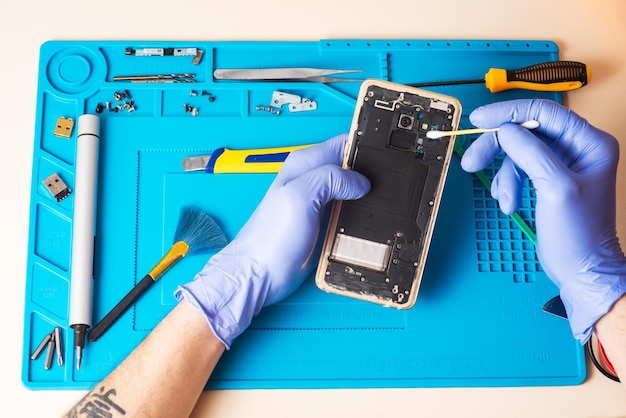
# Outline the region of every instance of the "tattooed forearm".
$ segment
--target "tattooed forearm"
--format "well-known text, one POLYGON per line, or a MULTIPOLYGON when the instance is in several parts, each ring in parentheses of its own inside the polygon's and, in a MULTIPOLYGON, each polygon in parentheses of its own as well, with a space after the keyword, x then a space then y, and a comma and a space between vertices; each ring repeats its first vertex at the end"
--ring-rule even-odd
POLYGON ((210 329, 205 318, 189 303, 183 299, 167 316, 106 378, 94 386, 81 401, 74 405, 64 416, 72 418, 122 418, 139 416, 157 418, 186 417, 190 415, 217 362, 225 350, 225 346, 210 329))
POLYGON ((81 417, 90 418, 112 418, 126 415, 125 410, 118 404, 114 400, 116 393, 115 389, 107 389, 103 386, 100 387, 90 392, 83 398, 71 409, 65 415, 66 418, 77 418, 81 417))

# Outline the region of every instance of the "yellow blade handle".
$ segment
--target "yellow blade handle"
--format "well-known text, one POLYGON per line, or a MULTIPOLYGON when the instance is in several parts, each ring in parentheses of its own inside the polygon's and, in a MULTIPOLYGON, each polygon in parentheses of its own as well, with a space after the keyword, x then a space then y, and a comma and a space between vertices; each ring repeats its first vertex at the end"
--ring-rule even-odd
POLYGON ((487 88, 493 93, 511 89, 523 89, 535 91, 550 91, 557 92, 573 90, 584 86, 591 81, 592 73, 588 65, 579 62, 571 61, 556 61, 538 64, 515 70, 508 70, 495 68, 491 68, 485 75, 485 83, 487 88))
POLYGON ((290 152, 311 146, 313 144, 304 145, 261 149, 241 150, 234 150, 226 148, 219 148, 214 151, 205 169, 206 173, 277 173, 290 152))

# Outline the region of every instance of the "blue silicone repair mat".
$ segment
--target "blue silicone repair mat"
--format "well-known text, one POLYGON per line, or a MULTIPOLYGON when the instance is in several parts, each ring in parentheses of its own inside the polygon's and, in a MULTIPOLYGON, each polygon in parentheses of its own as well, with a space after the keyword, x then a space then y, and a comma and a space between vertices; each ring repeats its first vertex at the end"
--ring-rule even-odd
MULTIPOLYGON (((73 195, 57 202, 41 182, 55 172, 71 189, 75 183, 76 124, 67 139, 53 134, 59 117, 76 119, 85 112, 99 114, 101 122, 97 206, 93 323, 98 321, 143 277, 171 246, 181 207, 195 204, 213 215, 231 240, 263 196, 274 175, 185 173, 180 165, 183 157, 204 154, 218 147, 255 148, 315 143, 349 130, 359 83, 243 82, 214 80, 212 71, 222 68, 311 67, 364 70, 358 77, 386 79, 401 83, 481 78, 490 67, 517 68, 558 59, 558 46, 551 41, 325 40, 318 42, 232 42, 54 41, 43 44, 40 55, 25 303, 23 383, 32 389, 89 388, 112 370, 176 304, 172 294, 178 284, 190 281, 211 254, 188 256, 166 273, 98 342, 87 343, 81 370, 76 370, 69 319, 69 305, 73 195), (45 355, 31 361, 30 354, 55 325, 62 328, 64 365, 44 369, 45 355), (316 111, 291 112, 285 106, 279 116, 256 108, 268 106, 275 91, 294 94, 317 103, 316 111), (167 74, 195 73, 195 83, 136 83, 113 81, 114 76, 167 74), (191 56, 139 56, 125 54, 125 49, 198 47, 205 54, 197 65, 191 56), (132 99, 116 100, 115 94, 126 90, 132 99), (197 108, 197 115, 186 110, 185 105, 197 108), (132 100, 134 112, 123 104, 132 100)), ((474 175, 463 172, 455 155, 449 175, 417 304, 409 311, 398 311, 322 292, 315 287, 312 277, 287 300, 264 310, 224 356, 206 387, 211 388, 333 388, 566 385, 582 383, 586 372, 583 350, 571 336, 567 321, 542 313, 541 306, 558 292, 539 267, 532 244, 500 210, 474 175)), ((471 110, 485 103, 516 98, 543 97, 561 101, 561 94, 515 90, 492 94, 482 84, 432 88, 460 99, 464 112, 462 126, 470 127, 467 117, 471 110)), ((520 214, 532 224, 534 197, 529 188, 520 214)))

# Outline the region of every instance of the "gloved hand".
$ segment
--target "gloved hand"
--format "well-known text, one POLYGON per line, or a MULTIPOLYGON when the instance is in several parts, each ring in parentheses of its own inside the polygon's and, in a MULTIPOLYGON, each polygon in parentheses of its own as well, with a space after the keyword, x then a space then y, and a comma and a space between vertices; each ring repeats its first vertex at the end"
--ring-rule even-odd
POLYGON ((592 334, 594 323, 607 312, 626 290, 626 260, 618 241, 616 229, 616 174, 619 152, 617 141, 611 135, 596 128, 567 108, 548 100, 517 100, 492 104, 476 109, 470 116, 470 122, 481 128, 500 128, 499 132, 482 134, 466 151, 461 163, 465 171, 474 172, 486 167, 501 151, 507 155, 493 181, 492 196, 498 200, 501 209, 507 214, 515 212, 519 207, 524 180, 528 176, 536 190, 536 216, 537 238, 536 249, 539 261, 548 276, 559 287, 574 336, 583 344, 592 334), (540 122, 540 128, 529 131, 514 124, 534 119, 540 122))
POLYGON ((191 282, 178 288, 175 293, 176 300, 186 299, 205 316, 214 333, 228 349, 233 339, 242 333, 249 325, 253 317, 264 307, 282 300, 296 289, 313 269, 314 253, 326 204, 333 200, 347 200, 360 198, 368 192, 370 187, 369 181, 359 173, 340 169, 347 135, 340 135, 316 146, 296 151, 290 154, 264 198, 250 218, 231 243, 211 258, 191 282))

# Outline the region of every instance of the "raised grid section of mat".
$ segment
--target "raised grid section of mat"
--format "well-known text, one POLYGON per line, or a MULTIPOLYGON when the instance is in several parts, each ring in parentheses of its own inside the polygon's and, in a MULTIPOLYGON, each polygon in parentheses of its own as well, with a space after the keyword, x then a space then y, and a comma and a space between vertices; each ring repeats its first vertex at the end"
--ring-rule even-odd
MULTIPOLYGON (((510 217, 502 213, 498 206, 498 202, 491 197, 490 193, 478 179, 474 179, 473 183, 474 189, 475 207, 477 256, 478 268, 480 272, 498 272, 509 273, 514 283, 527 283, 535 281, 536 273, 543 271, 535 253, 534 245, 510 217)), ((534 208, 536 200, 534 188, 527 184, 524 188, 520 207, 517 212, 533 231, 535 230, 534 215, 534 208)), ((499 161, 482 170, 492 180, 499 166, 499 161)))

